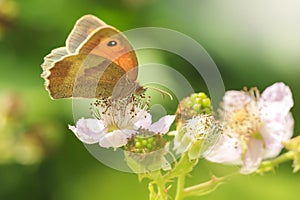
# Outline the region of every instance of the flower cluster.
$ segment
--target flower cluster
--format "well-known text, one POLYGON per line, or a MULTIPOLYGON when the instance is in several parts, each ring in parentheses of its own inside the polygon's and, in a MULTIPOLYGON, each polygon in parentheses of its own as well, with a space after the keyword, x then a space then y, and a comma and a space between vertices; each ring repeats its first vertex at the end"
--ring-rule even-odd
MULTIPOLYGON (((292 94, 288 86, 282 83, 276 83, 266 89, 262 94, 255 87, 248 90, 226 92, 220 105, 218 119, 215 119, 210 99, 203 93, 196 93, 184 99, 180 102, 176 113, 177 121, 177 130, 170 133, 174 136, 173 145, 173 149, 178 156, 187 153, 190 160, 194 160, 203 157, 212 162, 236 165, 241 165, 240 172, 244 174, 252 173, 256 171, 264 159, 269 159, 278 156, 283 147, 283 142, 289 140, 293 134, 294 121, 290 111, 293 105, 292 94)), ((140 157, 136 160, 143 160, 143 167, 150 165, 146 158, 143 154, 154 152, 164 148, 168 142, 163 136, 168 133, 171 125, 175 119, 175 115, 168 115, 163 117, 156 122, 152 124, 152 118, 148 110, 148 103, 143 96, 132 95, 121 99, 104 98, 106 99, 97 100, 93 107, 94 118, 82 118, 77 121, 76 126, 68 126, 81 141, 87 144, 91 144, 98 143, 101 147, 108 148, 122 148, 127 151, 135 158, 140 157), (138 154, 142 154, 141 158, 138 154)), ((157 154, 161 159, 165 152, 157 154)))
POLYGON ((104 98, 98 101, 92 106, 94 118, 82 118, 77 121, 76 126, 68 126, 82 142, 89 144, 98 143, 100 147, 117 149, 121 147, 124 151, 124 157, 127 165, 131 170, 139 175, 140 180, 145 177, 153 180, 149 185, 150 199, 167 199, 166 184, 172 182, 175 177, 178 181, 176 199, 182 199, 183 192, 185 196, 200 196, 210 192, 225 181, 225 177, 218 178, 214 176, 210 181, 190 187, 184 189, 184 179, 193 169, 201 158, 217 163, 240 166, 240 173, 245 174, 266 172, 272 170, 283 160, 293 160, 294 173, 300 169, 299 137, 292 139, 294 125, 294 121, 290 111, 293 105, 292 93, 289 87, 282 83, 275 83, 260 94, 259 90, 255 88, 247 89, 240 91, 226 91, 217 114, 213 110, 210 98, 204 92, 192 94, 182 100, 179 104, 175 115, 167 115, 153 123, 148 107, 149 103, 144 96, 133 95, 120 99, 104 98), (169 131, 171 125, 176 117, 176 131, 169 131), (287 149, 286 153, 279 155, 283 147, 287 149), (152 186, 157 185, 157 192, 152 186))

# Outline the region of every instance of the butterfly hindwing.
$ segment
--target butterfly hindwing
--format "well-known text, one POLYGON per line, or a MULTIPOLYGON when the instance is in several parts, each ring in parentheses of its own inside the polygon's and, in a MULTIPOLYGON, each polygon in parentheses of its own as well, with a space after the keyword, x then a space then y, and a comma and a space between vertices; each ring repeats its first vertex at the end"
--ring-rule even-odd
POLYGON ((61 60, 56 63, 54 67, 49 70, 50 73, 48 77, 47 77, 50 83, 48 87, 50 94, 54 99, 74 97, 93 98, 107 97, 112 95, 112 93, 117 83, 115 80, 121 80, 125 73, 123 69, 114 63, 104 58, 97 56, 80 54, 78 55, 74 55, 68 56, 61 60))

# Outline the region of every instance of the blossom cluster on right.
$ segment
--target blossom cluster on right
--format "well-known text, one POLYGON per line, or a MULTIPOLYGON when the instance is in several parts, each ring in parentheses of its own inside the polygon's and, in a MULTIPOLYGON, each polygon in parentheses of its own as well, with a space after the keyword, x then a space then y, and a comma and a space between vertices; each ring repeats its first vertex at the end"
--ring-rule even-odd
MULTIPOLYGON (((208 135, 207 138, 213 137, 217 139, 205 156, 206 159, 212 162, 235 165, 241 165, 240 173, 247 174, 255 172, 261 164, 262 160, 273 158, 279 155, 283 147, 283 143, 291 138, 293 134, 294 124, 294 120, 290 111, 293 105, 293 100, 291 91, 289 87, 283 83, 276 83, 266 88, 262 95, 255 87, 249 90, 235 91, 234 90, 226 92, 220 105, 217 122, 222 129, 219 137, 208 135)), ((195 116, 191 119, 186 121, 185 127, 188 126, 196 127, 195 122, 195 116)), ((184 141, 183 139, 181 145, 177 145, 177 151, 181 151, 184 141)), ((179 144, 177 137, 183 134, 179 131, 175 141, 179 144)), ((192 129, 188 129, 185 134, 191 134, 192 129)), ((209 132, 215 135, 216 131, 209 132)))

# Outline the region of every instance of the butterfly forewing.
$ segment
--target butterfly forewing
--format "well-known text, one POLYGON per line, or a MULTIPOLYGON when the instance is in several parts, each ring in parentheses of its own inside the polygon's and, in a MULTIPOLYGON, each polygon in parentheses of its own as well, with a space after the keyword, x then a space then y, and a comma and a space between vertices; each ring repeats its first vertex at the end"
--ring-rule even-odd
POLYGON ((71 53, 75 53, 77 48, 83 43, 90 34, 98 28, 103 26, 107 26, 103 21, 92 15, 86 15, 77 20, 77 21, 73 29, 69 35, 66 41, 66 46, 69 52, 71 53))

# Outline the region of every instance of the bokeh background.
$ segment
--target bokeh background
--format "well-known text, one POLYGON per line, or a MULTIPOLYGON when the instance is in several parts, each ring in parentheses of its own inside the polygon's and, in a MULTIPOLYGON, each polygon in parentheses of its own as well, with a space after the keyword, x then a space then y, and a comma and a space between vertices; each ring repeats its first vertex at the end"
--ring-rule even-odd
MULTIPOLYGON (((250 87, 255 86, 262 90, 276 81, 283 81, 291 87, 296 105, 292 110, 296 122, 295 133, 300 132, 300 83, 299 79, 300 71, 300 2, 296 0, 242 0, 227 0, 223 1, 213 0, 189 0, 185 1, 175 0, 110 0, 53 0, 49 1, 35 0, 0 0, 0 149, 0 199, 7 200, 28 199, 63 200, 70 199, 75 200, 88 199, 115 200, 122 199, 147 200, 147 181, 138 182, 136 175, 120 172, 103 165, 92 156, 67 128, 67 124, 73 124, 71 100, 51 100, 45 90, 40 75, 42 71, 40 65, 43 61, 43 57, 56 47, 62 46, 76 20, 84 14, 93 14, 122 31, 140 27, 152 26, 169 28, 186 34, 200 43, 207 51, 215 62, 222 75, 226 89, 240 89, 244 86, 250 87)), ((253 175, 236 177, 212 193, 201 198, 206 200, 231 199, 286 199, 295 200, 299 198, 300 173, 292 174, 291 161, 282 165, 273 173, 268 173, 263 176, 253 175)), ((160 60, 179 71, 187 77, 197 91, 207 91, 201 78, 191 74, 187 63, 181 59, 164 53, 156 53, 160 60)), ((192 174, 189 184, 208 179, 212 173, 217 174, 226 172, 226 166, 214 165, 204 161, 192 174)), ((171 113, 176 109, 173 105, 169 107, 171 113)))

